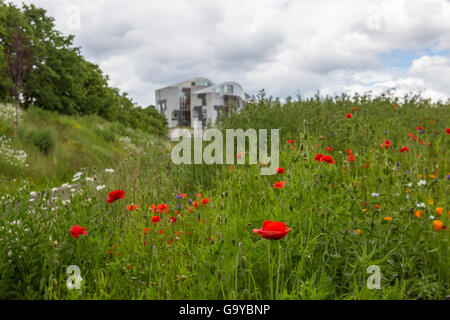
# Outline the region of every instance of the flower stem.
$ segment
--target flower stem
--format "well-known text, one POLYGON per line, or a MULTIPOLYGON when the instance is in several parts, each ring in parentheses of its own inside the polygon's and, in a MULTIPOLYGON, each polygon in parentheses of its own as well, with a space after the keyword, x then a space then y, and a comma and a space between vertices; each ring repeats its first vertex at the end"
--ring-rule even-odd
POLYGON ((270 295, 270 299, 273 300, 273 273, 271 261, 271 240, 269 240, 268 243, 268 257, 269 273, 269 277, 270 295))

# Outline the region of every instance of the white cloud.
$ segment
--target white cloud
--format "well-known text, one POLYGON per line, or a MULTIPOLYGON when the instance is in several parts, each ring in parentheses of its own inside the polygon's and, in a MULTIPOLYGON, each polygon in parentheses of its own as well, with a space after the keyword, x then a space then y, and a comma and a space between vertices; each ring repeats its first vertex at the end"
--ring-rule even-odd
POLYGON ((217 1, 213 0, 176 0, 156 1, 134 0, 130 2, 115 0, 74 0, 70 2, 51 0, 26 0, 44 8, 55 18, 58 28, 65 33, 76 34, 76 44, 88 59, 98 64, 110 77, 112 84, 127 92, 141 105, 154 104, 154 90, 173 82, 196 76, 205 76, 217 81, 233 80, 241 83, 248 93, 255 94, 263 87, 271 95, 283 97, 294 95, 299 91, 304 95, 314 94, 319 88, 322 93, 371 90, 376 94, 395 85, 397 92, 421 91, 424 96, 445 99, 450 97, 449 77, 450 23, 450 3, 444 0, 376 1, 347 0, 343 1, 326 0, 322 1, 238 0, 217 1), (380 56, 393 51, 424 52, 411 58, 408 66, 385 66, 380 56), (69 29, 70 14, 69 9, 77 5, 81 14, 80 29, 69 29))

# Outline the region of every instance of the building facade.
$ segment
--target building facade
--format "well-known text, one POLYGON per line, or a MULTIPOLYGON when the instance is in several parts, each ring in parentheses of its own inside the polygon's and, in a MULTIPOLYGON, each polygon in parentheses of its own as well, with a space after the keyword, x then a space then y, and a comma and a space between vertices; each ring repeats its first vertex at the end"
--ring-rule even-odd
POLYGON ((240 85, 235 82, 227 82, 215 84, 210 80, 206 78, 193 78, 156 90, 155 95, 156 108, 167 117, 169 128, 180 127, 192 127, 199 126, 205 128, 208 124, 213 125, 219 117, 226 116, 233 110, 240 110, 245 104, 246 95, 240 85))

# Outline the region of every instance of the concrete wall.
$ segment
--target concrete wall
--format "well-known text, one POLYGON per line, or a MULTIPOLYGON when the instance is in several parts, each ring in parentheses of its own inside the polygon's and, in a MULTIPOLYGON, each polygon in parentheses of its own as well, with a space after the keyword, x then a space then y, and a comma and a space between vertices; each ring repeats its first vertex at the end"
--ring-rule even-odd
POLYGON ((178 122, 177 120, 172 120, 172 112, 175 110, 179 110, 180 106, 179 99, 179 87, 168 87, 161 89, 157 90, 155 96, 155 102, 157 110, 160 111, 159 106, 159 101, 166 100, 166 104, 167 110, 163 113, 166 117, 168 121, 169 128, 173 128, 173 127, 177 126, 178 122))

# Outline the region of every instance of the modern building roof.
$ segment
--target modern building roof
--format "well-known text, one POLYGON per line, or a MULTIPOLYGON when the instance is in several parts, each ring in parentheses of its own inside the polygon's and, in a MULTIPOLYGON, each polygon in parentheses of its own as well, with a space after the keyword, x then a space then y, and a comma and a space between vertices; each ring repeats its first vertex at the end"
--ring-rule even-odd
POLYGON ((245 94, 241 85, 235 82, 224 82, 193 92, 196 94, 200 94, 215 93, 223 95, 228 95, 237 96, 243 99, 243 100, 247 100, 245 94), (228 92, 225 90, 225 86, 233 86, 233 91, 232 93, 228 92))
POLYGON ((209 83, 211 85, 215 84, 214 83, 213 81, 207 78, 203 77, 197 77, 189 79, 188 79, 171 85, 167 87, 179 87, 184 85, 189 84, 193 82, 202 81, 209 83))

